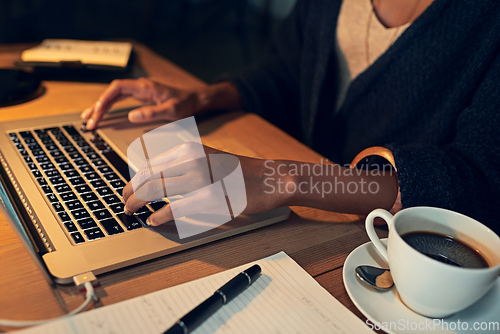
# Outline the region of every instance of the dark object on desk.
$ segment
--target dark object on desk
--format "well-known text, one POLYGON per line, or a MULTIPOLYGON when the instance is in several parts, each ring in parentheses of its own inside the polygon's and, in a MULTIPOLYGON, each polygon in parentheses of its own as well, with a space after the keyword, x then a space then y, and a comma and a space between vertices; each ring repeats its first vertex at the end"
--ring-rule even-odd
POLYGON ((0 69, 0 107, 8 106, 26 102, 41 95, 42 91, 40 84, 40 80, 34 75, 25 71, 9 69, 0 69))
POLYGON ((169 334, 186 334, 191 332, 212 315, 220 308, 224 305, 228 303, 241 293, 247 288, 257 279, 261 272, 261 269, 259 265, 253 265, 252 267, 240 273, 215 292, 212 296, 208 298, 179 320, 169 329, 164 333, 169 334))

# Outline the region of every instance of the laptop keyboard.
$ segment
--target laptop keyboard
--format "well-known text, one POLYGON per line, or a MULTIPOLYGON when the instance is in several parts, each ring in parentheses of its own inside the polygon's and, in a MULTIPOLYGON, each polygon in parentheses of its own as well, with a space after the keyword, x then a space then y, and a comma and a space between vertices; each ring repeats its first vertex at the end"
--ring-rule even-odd
POLYGON ((18 150, 60 223, 74 244, 78 244, 126 232, 145 227, 146 219, 155 211, 166 205, 165 201, 159 200, 141 208, 132 216, 125 215, 122 194, 123 189, 129 179, 129 171, 128 166, 118 154, 100 137, 96 134, 88 141, 71 125, 9 133, 10 137, 18 150))

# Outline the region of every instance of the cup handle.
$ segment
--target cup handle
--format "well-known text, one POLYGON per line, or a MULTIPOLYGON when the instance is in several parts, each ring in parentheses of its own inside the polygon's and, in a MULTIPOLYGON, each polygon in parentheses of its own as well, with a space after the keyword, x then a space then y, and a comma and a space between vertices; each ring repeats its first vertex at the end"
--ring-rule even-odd
POLYGON ((393 217, 391 213, 383 209, 376 209, 369 214, 366 218, 365 222, 365 226, 368 236, 380 255, 384 258, 387 263, 390 261, 388 261, 387 248, 382 243, 379 238, 374 229, 374 219, 379 217, 385 220, 388 225, 389 231, 391 228, 391 222, 393 217))

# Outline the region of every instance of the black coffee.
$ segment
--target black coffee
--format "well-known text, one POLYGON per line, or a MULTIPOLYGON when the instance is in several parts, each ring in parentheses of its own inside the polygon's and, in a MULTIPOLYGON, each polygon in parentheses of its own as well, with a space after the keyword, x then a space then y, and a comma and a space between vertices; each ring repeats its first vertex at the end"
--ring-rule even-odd
POLYGON ((481 256, 479 252, 475 250, 463 243, 452 237, 430 232, 412 232, 402 235, 403 240, 419 252, 441 262, 452 265, 467 268, 483 268, 488 267, 486 260, 481 256))

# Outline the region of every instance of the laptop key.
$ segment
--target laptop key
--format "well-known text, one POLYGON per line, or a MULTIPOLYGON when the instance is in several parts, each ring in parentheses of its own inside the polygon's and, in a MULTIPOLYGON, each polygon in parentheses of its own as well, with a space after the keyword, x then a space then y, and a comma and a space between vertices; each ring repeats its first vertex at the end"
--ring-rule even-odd
POLYGON ((64 125, 63 127, 69 135, 73 137, 73 136, 78 135, 79 135, 78 131, 73 127, 75 126, 69 125, 64 125))
POLYGON ((124 211, 124 204, 122 203, 116 203, 118 204, 114 204, 110 205, 111 210, 116 214, 123 213, 124 211))
POLYGON ((109 173, 113 171, 109 166, 101 166, 103 167, 99 167, 98 169, 101 174, 104 174, 109 173))
POLYGON ((55 203, 52 204, 52 205, 55 211, 58 212, 65 211, 65 209, 62 204, 63 203, 57 202, 55 203))
POLYGON ((82 235, 78 232, 73 232, 75 233, 71 233, 71 235, 75 243, 78 244, 84 242, 85 242, 85 241, 82 235))
MULTIPOLYGON (((82 151, 87 155, 96 153, 95 152, 95 151, 92 147, 88 146, 84 146, 83 148, 82 146, 82 151)), ((84 143, 88 145, 86 142, 84 143)))
POLYGON ((67 163, 66 164, 58 165, 59 168, 64 172, 68 170, 75 170, 75 169, 71 164, 67 163))
POLYGON ((58 170, 53 169, 55 170, 49 170, 45 172, 46 176, 49 178, 57 177, 61 177, 61 175, 58 170))
POLYGON ((106 178, 106 180, 111 181, 120 180, 120 178, 116 173, 112 172, 113 173, 109 173, 103 176, 106 178))
POLYGON ((67 212, 63 211, 62 212, 58 212, 58 214, 61 220, 62 221, 64 222, 71 221, 71 217, 70 216, 67 212))
POLYGON ((94 180, 90 181, 91 184, 95 189, 100 188, 107 186, 107 185, 103 180, 99 179, 98 180, 94 180))
POLYGON ((100 195, 104 197, 105 196, 112 195, 113 193, 113 191, 108 187, 104 187, 102 188, 96 189, 96 190, 99 194, 100 195))
POLYGON ((94 240, 100 238, 105 237, 104 233, 97 227, 95 228, 83 230, 89 240, 94 240))
MULTIPOLYGON (((73 138, 78 146, 82 149, 83 152, 87 154, 88 150, 90 147, 88 143, 84 140, 79 138, 77 139, 76 140, 74 136, 73 138)), ((92 149, 91 149, 92 151, 94 150, 92 149)))
POLYGON ((166 205, 166 202, 162 200, 158 201, 157 201, 149 203, 149 204, 154 211, 156 211, 162 208, 166 205))
POLYGON ((147 206, 143 206, 136 210, 135 214, 137 215, 139 214, 146 213, 150 212, 149 208, 147 206))
POLYGON ((92 161, 92 162, 95 167, 99 167, 107 164, 106 163, 104 160, 100 159, 96 159, 92 161))
POLYGON ((72 201, 77 199, 76 195, 71 191, 69 192, 68 192, 60 194, 59 195, 61 198, 63 202, 67 202, 72 201))
POLYGON ((91 192, 89 192, 80 195, 83 201, 87 203, 87 202, 94 201, 98 199, 97 195, 91 192))
POLYGON ((50 182, 54 185, 65 183, 64 179, 61 177, 52 177, 48 179, 50 180, 50 182))
POLYGON ((152 213, 152 212, 147 211, 149 212, 139 214, 136 216, 140 222, 141 222, 145 225, 147 225, 146 221, 152 213))
POLYGON ((32 170, 32 173, 35 178, 39 178, 43 177, 42 173, 39 170, 35 169, 37 170, 32 170))
POLYGON ((70 191, 72 189, 65 183, 61 184, 59 184, 54 186, 54 188, 58 193, 62 193, 70 191))
POLYGON ((87 205, 92 212, 95 211, 100 210, 105 208, 104 204, 100 201, 98 200, 96 201, 88 202, 87 205))
POLYGON ((64 224, 66 228, 68 231, 69 232, 76 232, 77 230, 77 228, 73 222, 65 222, 64 224))
POLYGON ((51 193, 46 195, 48 199, 51 203, 58 202, 58 199, 55 194, 51 193))
POLYGON ((79 220, 78 219, 77 223, 80 227, 83 230, 91 228, 97 227, 97 225, 95 221, 91 218, 87 218, 79 220))
POLYGON ((123 224, 124 224, 127 229, 128 230, 132 230, 140 228, 144 227, 143 226, 136 218, 136 216, 129 216, 123 213, 121 214, 119 214, 118 217, 123 224))
MULTIPOLYGON (((32 154, 36 157, 40 156, 44 156, 46 152, 41 149, 37 149, 39 150, 32 150, 32 154)), ((29 153, 25 150, 20 150, 18 151, 22 154, 20 155, 27 156, 28 154, 29 153)))
POLYGON ((88 173, 95 172, 95 170, 89 165, 82 165, 84 166, 80 166, 79 169, 83 174, 88 173))
POLYGON ((50 186, 46 185, 47 186, 41 186, 42 191, 46 194, 53 193, 52 188, 50 186))
POLYGON ((83 204, 78 200, 76 200, 72 201, 66 202, 66 207, 67 205, 68 209, 72 211, 73 210, 81 209, 83 208, 83 204))
POLYGON ((108 210, 104 209, 103 210, 93 211, 93 213, 99 221, 100 220, 107 219, 112 217, 111 213, 108 210))
POLYGON ((50 154, 51 156, 55 158, 63 156, 63 153, 59 150, 53 150, 55 151, 51 151, 50 154))
POLYGON ((46 179, 42 177, 38 178, 37 177, 37 182, 38 182, 40 186, 46 186, 48 184, 46 179))
POLYGON ((91 188, 88 185, 84 184, 86 185, 81 185, 75 186, 75 190, 80 194, 87 193, 87 192, 91 192, 91 188))
POLYGON ((103 197, 103 200, 109 205, 117 203, 122 203, 122 201, 115 195, 110 195, 112 196, 107 196, 103 197))
POLYGON ((106 151, 108 152, 103 152, 104 157, 110 162, 110 164, 114 166, 123 177, 125 179, 130 182, 130 172, 128 164, 123 161, 123 160, 116 152, 112 151, 106 151))
POLYGON ((108 218, 110 219, 105 219, 101 221, 100 222, 108 234, 108 235, 112 235, 124 232, 123 228, 121 227, 117 221, 113 218, 108 218))
POLYGON ((75 186, 84 185, 86 184, 86 181, 81 177, 74 177, 76 178, 72 178, 68 180, 72 183, 71 184, 75 186))
POLYGON ((68 170, 64 172, 64 173, 67 178, 79 177, 81 175, 75 170, 68 170))
MULTIPOLYGON (((122 180, 117 180, 115 181, 111 181, 110 184, 113 188, 117 190, 119 189, 123 189, 126 185, 122 180)), ((120 193, 121 195, 121 191, 117 191, 120 193)))
POLYGON ((58 150, 58 148, 52 140, 46 143, 44 143, 46 148, 49 152, 56 150, 58 150))
POLYGON ((90 214, 84 209, 77 209, 79 210, 75 210, 71 211, 71 213, 75 219, 76 220, 87 218, 90 218, 90 214))
POLYGON ((91 160, 101 159, 101 157, 96 153, 95 152, 87 154, 87 158, 89 158, 91 160))
POLYGON ((100 176, 95 172, 89 172, 91 173, 87 173, 83 175, 85 176, 87 180, 95 180, 100 179, 100 176))
POLYGON ((69 154, 69 157, 74 161, 83 159, 83 157, 80 153, 76 152, 69 154))

